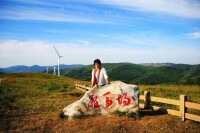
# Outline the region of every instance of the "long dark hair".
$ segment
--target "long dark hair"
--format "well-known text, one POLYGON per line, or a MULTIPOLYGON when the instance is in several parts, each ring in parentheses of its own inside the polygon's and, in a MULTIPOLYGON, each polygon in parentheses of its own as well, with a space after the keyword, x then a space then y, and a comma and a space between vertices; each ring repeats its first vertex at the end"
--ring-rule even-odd
POLYGON ((101 61, 99 59, 95 59, 94 62, 94 67, 96 62, 98 64, 101 66, 101 61))

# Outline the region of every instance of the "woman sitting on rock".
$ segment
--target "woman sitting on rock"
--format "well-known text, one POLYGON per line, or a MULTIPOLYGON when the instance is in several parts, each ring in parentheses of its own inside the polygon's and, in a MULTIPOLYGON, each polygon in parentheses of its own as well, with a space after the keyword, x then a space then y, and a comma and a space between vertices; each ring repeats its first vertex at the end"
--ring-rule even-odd
POLYGON ((110 83, 108 80, 108 76, 106 71, 105 68, 101 67, 101 61, 99 59, 95 59, 97 60, 94 60, 94 69, 92 71, 91 86, 92 87, 97 86, 95 87, 103 86, 110 83))

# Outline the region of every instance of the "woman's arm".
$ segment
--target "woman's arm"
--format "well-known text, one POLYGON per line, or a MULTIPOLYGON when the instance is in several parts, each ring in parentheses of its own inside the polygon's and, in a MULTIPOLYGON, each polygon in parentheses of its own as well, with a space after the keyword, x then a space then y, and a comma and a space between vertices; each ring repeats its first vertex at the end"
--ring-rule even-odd
POLYGON ((110 81, 108 80, 108 76, 106 71, 104 67, 104 72, 103 73, 104 77, 106 80, 106 84, 110 84, 110 81))
POLYGON ((95 87, 94 86, 94 83, 92 81, 91 83, 91 88, 95 87))
POLYGON ((107 77, 106 82, 106 84, 110 84, 110 82, 107 77))

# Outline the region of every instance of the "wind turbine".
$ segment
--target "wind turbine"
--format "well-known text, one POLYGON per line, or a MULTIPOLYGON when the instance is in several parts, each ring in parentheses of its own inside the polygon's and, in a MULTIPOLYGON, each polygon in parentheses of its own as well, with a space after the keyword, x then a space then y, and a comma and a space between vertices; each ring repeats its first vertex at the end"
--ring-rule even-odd
POLYGON ((57 67, 58 71, 58 76, 60 76, 60 58, 64 56, 60 56, 60 55, 57 50, 55 46, 53 45, 54 48, 58 56, 58 69, 57 67))
POLYGON ((47 73, 48 75, 49 68, 48 70, 48 66, 46 66, 47 70, 46 74, 47 73))
POLYGON ((52 68, 50 68, 51 66, 49 64, 47 67, 46 65, 46 70, 47 72, 45 73, 49 74, 49 70, 52 68))
POLYGON ((56 68, 57 67, 53 66, 53 71, 54 69, 53 74, 54 75, 56 75, 56 68))

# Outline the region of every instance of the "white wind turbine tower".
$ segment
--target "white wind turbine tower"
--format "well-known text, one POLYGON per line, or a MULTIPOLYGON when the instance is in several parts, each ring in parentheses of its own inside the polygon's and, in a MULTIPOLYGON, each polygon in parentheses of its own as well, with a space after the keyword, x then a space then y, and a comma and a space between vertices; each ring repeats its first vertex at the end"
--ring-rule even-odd
POLYGON ((60 76, 60 58, 64 56, 60 56, 60 55, 54 45, 53 46, 58 56, 58 76, 60 76))
POLYGON ((48 67, 50 66, 46 66, 47 70, 46 74, 47 73, 48 75, 49 68, 48 67))
POLYGON ((53 66, 53 75, 56 75, 56 68, 57 67, 53 66))
POLYGON ((50 68, 51 66, 49 64, 47 67, 46 65, 46 70, 47 72, 45 73, 49 74, 49 70, 52 68, 50 68))

